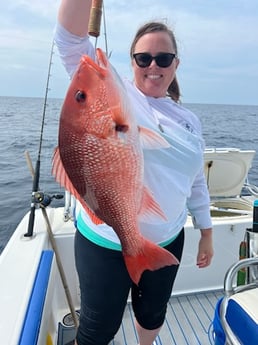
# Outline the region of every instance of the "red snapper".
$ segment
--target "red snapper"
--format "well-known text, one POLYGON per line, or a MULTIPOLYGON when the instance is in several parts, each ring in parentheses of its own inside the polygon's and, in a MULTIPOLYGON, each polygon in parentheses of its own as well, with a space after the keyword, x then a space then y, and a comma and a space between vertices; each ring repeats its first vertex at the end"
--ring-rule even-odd
POLYGON ((53 158, 53 174, 58 182, 78 199, 95 224, 105 223, 113 228, 120 240, 124 259, 131 278, 137 285, 144 270, 155 270, 168 265, 178 264, 178 260, 169 252, 143 237, 139 231, 138 220, 141 215, 165 217, 157 202, 153 198, 151 193, 143 184, 143 173, 144 166, 142 149, 156 149, 168 147, 166 140, 152 130, 138 126, 132 113, 128 97, 121 81, 102 51, 97 48, 96 53, 97 64, 87 56, 83 56, 71 82, 61 112, 59 130, 59 142, 53 158))

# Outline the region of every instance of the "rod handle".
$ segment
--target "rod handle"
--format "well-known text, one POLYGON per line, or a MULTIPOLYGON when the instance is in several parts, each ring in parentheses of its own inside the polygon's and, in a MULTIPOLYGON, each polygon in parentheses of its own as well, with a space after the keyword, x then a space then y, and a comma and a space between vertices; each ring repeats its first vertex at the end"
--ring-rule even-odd
POLYGON ((93 0, 92 3, 90 14, 90 17, 88 27, 88 32, 90 36, 97 37, 99 36, 100 32, 101 21, 102 11, 103 0, 93 0))

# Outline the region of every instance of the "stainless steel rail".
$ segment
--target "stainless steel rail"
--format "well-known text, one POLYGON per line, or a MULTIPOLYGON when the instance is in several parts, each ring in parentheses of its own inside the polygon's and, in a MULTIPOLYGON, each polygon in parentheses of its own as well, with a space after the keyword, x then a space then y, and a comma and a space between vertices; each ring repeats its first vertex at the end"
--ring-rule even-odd
POLYGON ((241 286, 236 286, 235 282, 237 273, 240 269, 253 267, 258 265, 258 256, 254 257, 240 260, 240 261, 230 267, 227 272, 225 276, 224 283, 224 290, 225 296, 222 301, 220 309, 220 315, 222 326, 224 330, 226 337, 226 345, 242 345, 240 343, 228 324, 226 318, 226 312, 229 298, 234 294, 247 290, 258 287, 258 280, 252 282, 248 284, 241 286))

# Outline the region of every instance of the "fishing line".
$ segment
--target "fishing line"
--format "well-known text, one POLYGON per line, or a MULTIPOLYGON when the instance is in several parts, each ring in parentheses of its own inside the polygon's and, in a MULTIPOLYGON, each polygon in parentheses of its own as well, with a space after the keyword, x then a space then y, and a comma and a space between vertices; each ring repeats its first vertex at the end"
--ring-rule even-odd
POLYGON ((105 12, 104 1, 102 6, 103 12, 103 19, 104 33, 105 47, 105 51, 108 58, 110 58, 111 52, 109 56, 108 47, 107 35, 106 24, 106 17, 105 12))

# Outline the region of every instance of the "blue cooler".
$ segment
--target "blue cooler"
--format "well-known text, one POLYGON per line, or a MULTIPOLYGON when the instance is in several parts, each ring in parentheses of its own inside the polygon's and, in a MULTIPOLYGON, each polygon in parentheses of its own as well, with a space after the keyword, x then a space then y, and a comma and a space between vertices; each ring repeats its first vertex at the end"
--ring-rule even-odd
MULTIPOLYGON (((228 301, 226 312, 226 320, 230 328, 236 337, 241 345, 258 345, 258 288, 256 288, 234 294, 230 297, 228 301)), ((217 304, 214 317, 213 326, 215 338, 215 345, 225 345, 225 334, 221 324, 220 315, 220 308, 222 299, 220 299, 217 304)))
POLYGON ((225 343, 226 338, 225 335, 220 319, 220 308, 223 298, 221 298, 217 303, 215 310, 215 313, 213 323, 213 329, 215 338, 214 341, 215 341, 214 344, 217 345, 224 345, 225 343))

